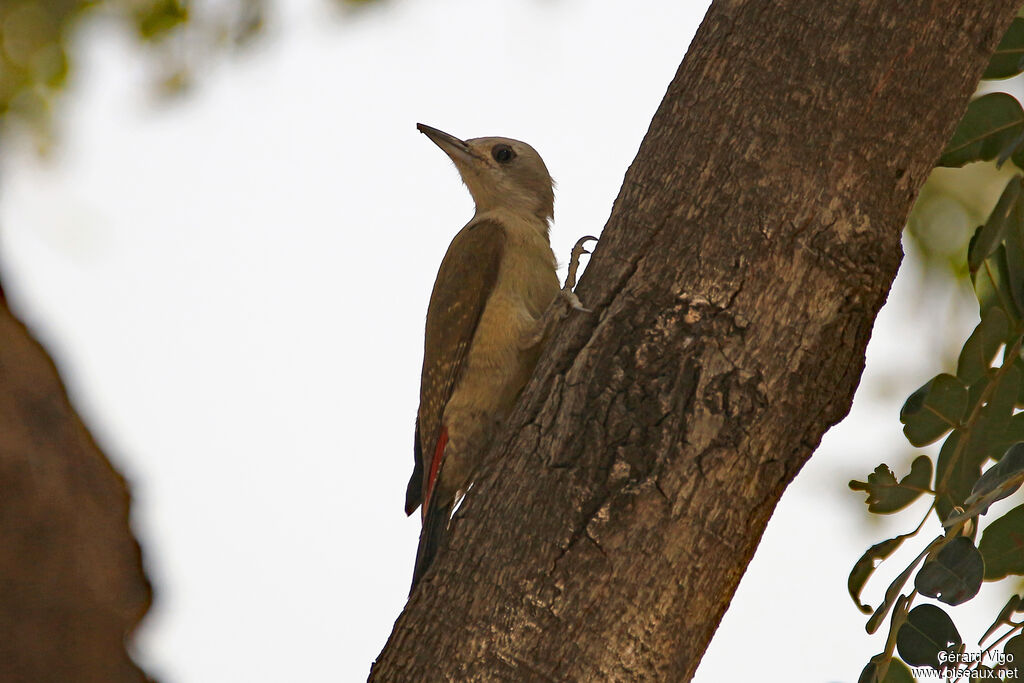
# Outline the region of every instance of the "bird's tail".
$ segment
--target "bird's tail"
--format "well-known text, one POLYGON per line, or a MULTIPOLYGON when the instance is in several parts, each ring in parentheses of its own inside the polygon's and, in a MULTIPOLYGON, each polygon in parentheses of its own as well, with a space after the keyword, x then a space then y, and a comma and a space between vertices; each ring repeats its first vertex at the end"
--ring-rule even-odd
POLYGON ((427 508, 425 513, 416 556, 414 572, 410 595, 431 564, 440 546, 446 535, 454 501, 443 504, 438 502, 439 495, 432 495, 427 503, 427 508))

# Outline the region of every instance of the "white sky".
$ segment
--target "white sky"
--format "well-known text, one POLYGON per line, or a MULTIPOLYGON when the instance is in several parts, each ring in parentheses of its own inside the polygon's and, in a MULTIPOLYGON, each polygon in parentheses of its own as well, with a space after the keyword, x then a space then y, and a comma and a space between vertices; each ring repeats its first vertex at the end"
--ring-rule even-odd
MULTIPOLYGON (((154 105, 139 54, 118 32, 94 22, 81 34, 80 71, 63 106, 61 146, 50 163, 19 152, 0 158, 0 259, 11 303, 55 355, 79 410, 134 489, 134 521, 157 598, 136 644, 139 661, 164 681, 362 681, 406 600, 419 523, 403 514, 422 349, 422 324, 430 287, 448 241, 471 214, 471 202, 447 159, 413 127, 420 120, 463 137, 500 134, 526 140, 540 151, 559 184, 552 246, 563 260, 577 237, 603 227, 624 173, 707 5, 699 2, 596 3, 579 0, 395 2, 339 20, 320 1, 291 2, 257 47, 202 73, 197 90, 172 106, 154 105)), ((897 417, 901 399, 934 373, 937 348, 921 326, 914 286, 904 278, 880 318, 853 416, 834 430, 785 496, 695 679, 702 683, 726 680, 855 681, 866 659, 884 647, 845 594, 848 571, 866 546, 917 524, 913 515, 871 526, 846 482, 886 460, 901 477, 914 453, 903 443, 897 417)), ((896 565, 866 592, 877 602, 896 565)), ((994 613, 980 605, 979 625, 994 613)))

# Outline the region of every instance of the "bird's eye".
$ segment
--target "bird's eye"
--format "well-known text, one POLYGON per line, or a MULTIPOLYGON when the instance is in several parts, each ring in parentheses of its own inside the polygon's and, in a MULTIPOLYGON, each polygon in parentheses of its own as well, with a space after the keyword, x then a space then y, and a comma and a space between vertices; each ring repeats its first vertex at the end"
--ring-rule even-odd
POLYGON ((492 152, 492 157, 500 163, 509 163, 515 156, 515 152, 508 144, 498 144, 493 147, 492 152))

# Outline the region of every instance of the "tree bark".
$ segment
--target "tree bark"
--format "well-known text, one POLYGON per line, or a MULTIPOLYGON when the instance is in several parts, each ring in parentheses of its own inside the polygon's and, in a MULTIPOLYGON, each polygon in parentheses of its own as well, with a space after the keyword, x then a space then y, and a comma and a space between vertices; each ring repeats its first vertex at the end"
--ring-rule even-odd
POLYGON ((449 543, 406 606, 369 677, 374 681, 461 680, 686 680, 691 678, 785 487, 810 456, 825 430, 846 415, 863 368, 865 345, 901 260, 900 233, 913 202, 1021 0, 966 3, 956 0, 864 0, 849 2, 732 0, 714 2, 654 117, 578 292, 594 314, 571 317, 557 333, 454 521, 449 543))
POLYGON ((124 481, 105 458, 71 406, 52 361, 8 309, 0 289, 0 635, 0 680, 11 683, 61 681, 106 683, 148 680, 129 657, 125 641, 150 606, 151 590, 142 568, 140 549, 129 528, 129 495, 124 481))

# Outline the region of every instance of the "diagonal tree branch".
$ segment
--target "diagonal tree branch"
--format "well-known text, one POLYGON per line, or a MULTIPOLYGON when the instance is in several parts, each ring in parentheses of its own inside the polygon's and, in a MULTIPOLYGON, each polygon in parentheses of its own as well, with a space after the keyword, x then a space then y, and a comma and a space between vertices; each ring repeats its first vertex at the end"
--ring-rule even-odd
POLYGON ((691 678, 785 487, 812 453, 825 430, 846 415, 862 371, 866 342, 901 260, 900 233, 914 199, 961 114, 1019 0, 964 3, 953 0, 865 0, 837 5, 812 0, 714 2, 667 92, 633 164, 578 292, 594 315, 572 318, 552 341, 483 473, 454 521, 451 542, 411 598, 370 676, 371 680, 685 680, 691 678))
POLYGON ((76 681, 86 683, 130 682, 149 680, 127 653, 126 642, 151 604, 151 587, 143 571, 141 552, 129 526, 129 493, 124 479, 114 470, 72 408, 52 360, 8 308, 0 288, 0 635, 0 681, 76 681))

